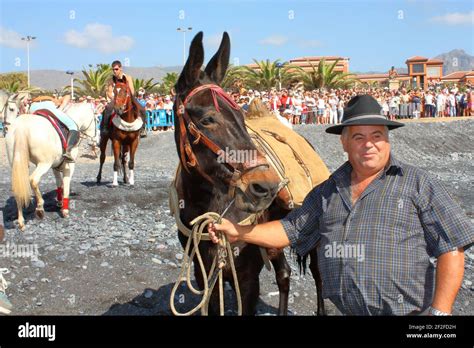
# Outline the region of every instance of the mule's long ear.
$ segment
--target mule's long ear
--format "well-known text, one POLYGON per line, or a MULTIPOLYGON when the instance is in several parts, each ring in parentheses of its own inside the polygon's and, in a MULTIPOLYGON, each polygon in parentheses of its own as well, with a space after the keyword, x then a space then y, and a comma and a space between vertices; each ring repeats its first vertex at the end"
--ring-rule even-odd
POLYGON ((204 61, 204 50, 202 42, 203 37, 203 33, 201 30, 193 39, 190 46, 189 55, 186 63, 183 69, 176 85, 176 90, 178 93, 184 91, 188 88, 194 85, 200 74, 200 69, 204 61))
POLYGON ((228 67, 230 54, 230 39, 228 33, 224 32, 222 40, 219 49, 207 65, 205 71, 212 80, 218 84, 220 84, 224 78, 228 67))

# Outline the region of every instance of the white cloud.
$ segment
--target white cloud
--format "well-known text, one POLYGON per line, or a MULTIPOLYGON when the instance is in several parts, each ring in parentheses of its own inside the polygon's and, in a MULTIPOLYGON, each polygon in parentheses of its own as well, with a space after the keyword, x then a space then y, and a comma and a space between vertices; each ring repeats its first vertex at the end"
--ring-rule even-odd
POLYGON ((260 44, 266 45, 270 45, 279 46, 283 45, 288 41, 288 37, 280 35, 274 35, 272 36, 271 36, 259 41, 260 44))
POLYGON ((300 47, 307 48, 313 48, 320 47, 322 46, 322 42, 318 40, 300 40, 298 43, 300 47))
POLYGON ((440 16, 438 16, 431 18, 431 21, 450 25, 454 25, 469 24, 474 25, 474 11, 470 11, 472 12, 464 13, 450 13, 440 16))
POLYGON ((80 48, 87 48, 99 50, 100 52, 107 53, 112 53, 130 50, 134 43, 134 39, 129 36, 113 36, 112 30, 112 26, 98 23, 87 24, 82 32, 71 30, 64 34, 64 39, 66 44, 80 48))
POLYGON ((12 48, 25 48, 26 46, 26 42, 20 39, 23 37, 18 33, 14 31, 0 26, 0 45, 12 48))

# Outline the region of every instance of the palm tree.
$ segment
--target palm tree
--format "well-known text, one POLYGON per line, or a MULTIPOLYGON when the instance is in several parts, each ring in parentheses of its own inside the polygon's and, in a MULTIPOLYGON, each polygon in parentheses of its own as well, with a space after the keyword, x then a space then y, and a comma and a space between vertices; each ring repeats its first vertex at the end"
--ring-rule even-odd
POLYGON ((287 63, 280 63, 280 60, 271 61, 267 59, 267 60, 258 61, 253 59, 257 66, 255 68, 244 66, 236 67, 231 73, 229 80, 238 78, 242 79, 244 84, 250 88, 259 89, 269 89, 278 86, 280 82, 285 86, 295 81, 301 72, 301 68, 287 63))
POLYGON ((357 80, 354 74, 346 73, 339 71, 335 71, 335 68, 340 59, 338 59, 331 64, 326 64, 323 57, 316 68, 310 61, 306 61, 311 65, 311 71, 302 73, 301 76, 305 89, 309 90, 323 88, 347 88, 354 84, 357 80))
POLYGON ((244 86, 244 83, 243 78, 241 72, 241 68, 238 66, 234 66, 230 65, 227 70, 223 80, 220 85, 224 88, 239 89, 244 86))
POLYGON ((75 88, 75 93, 82 96, 89 95, 95 98, 105 95, 105 91, 108 80, 112 74, 112 68, 107 64, 97 64, 95 69, 89 64, 90 70, 82 70, 83 75, 85 79, 77 81, 81 87, 75 88))
POLYGON ((17 93, 20 89, 20 81, 11 81, 9 82, 4 82, 0 85, 0 89, 4 90, 10 93, 17 93))
POLYGON ((162 78, 162 82, 157 89, 157 91, 161 94, 170 94, 178 80, 179 76, 177 72, 169 72, 162 78))
POLYGON ((153 83, 153 78, 147 79, 149 80, 134 78, 133 81, 134 90, 137 92, 138 90, 142 88, 143 89, 147 92, 149 93, 153 88, 159 85, 159 83, 153 83))

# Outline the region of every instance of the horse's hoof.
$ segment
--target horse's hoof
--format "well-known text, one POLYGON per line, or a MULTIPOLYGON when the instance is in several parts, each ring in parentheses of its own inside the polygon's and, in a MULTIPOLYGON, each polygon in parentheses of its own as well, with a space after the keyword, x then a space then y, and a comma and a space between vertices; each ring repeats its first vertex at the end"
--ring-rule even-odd
POLYGON ((42 219, 43 219, 45 215, 45 211, 42 209, 36 209, 35 212, 37 218, 42 219))
POLYGON ((99 184, 101 183, 101 178, 97 178, 96 183, 99 184))
POLYGON ((111 187, 118 187, 119 186, 118 183, 113 183, 112 182, 111 187))
POLYGON ((69 216, 69 211, 68 209, 64 209, 63 208, 62 213, 63 218, 68 218, 69 216))
POLYGON ((19 222, 18 227, 21 232, 24 232, 26 227, 24 223, 20 223, 19 222))

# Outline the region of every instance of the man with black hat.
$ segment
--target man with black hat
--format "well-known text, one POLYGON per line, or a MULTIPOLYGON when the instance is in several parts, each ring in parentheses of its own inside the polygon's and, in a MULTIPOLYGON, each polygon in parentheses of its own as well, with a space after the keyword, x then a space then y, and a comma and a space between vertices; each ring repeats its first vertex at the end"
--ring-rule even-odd
POLYGON ((216 232, 225 232, 231 243, 239 240, 269 248, 281 248, 291 245, 301 257, 317 246, 319 267, 322 279, 324 298, 329 298, 344 315, 407 315, 414 314, 451 315, 453 305, 462 281, 464 268, 464 251, 474 243, 474 227, 443 186, 424 171, 398 161, 390 152, 389 131, 404 124, 389 120, 380 114, 380 106, 375 99, 367 95, 359 95, 351 99, 345 109, 342 123, 325 129, 327 133, 340 135, 343 148, 348 154, 348 161, 336 170, 327 180, 316 187, 307 195, 302 206, 292 211, 283 219, 251 226, 241 226, 224 219, 221 224, 210 224, 208 230, 212 240, 217 243, 216 232), (437 258, 436 272, 430 257, 437 258))

